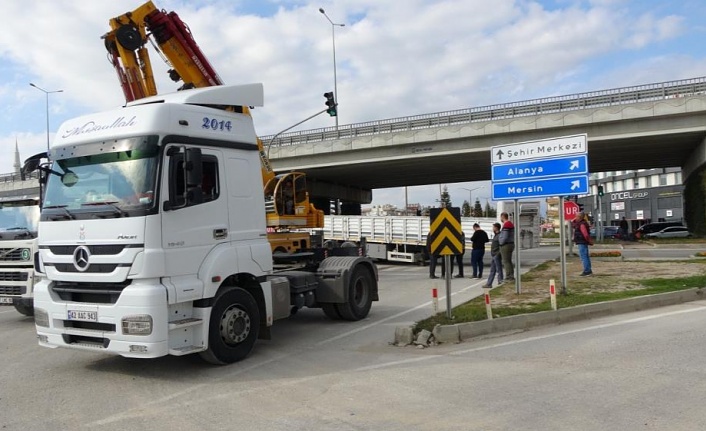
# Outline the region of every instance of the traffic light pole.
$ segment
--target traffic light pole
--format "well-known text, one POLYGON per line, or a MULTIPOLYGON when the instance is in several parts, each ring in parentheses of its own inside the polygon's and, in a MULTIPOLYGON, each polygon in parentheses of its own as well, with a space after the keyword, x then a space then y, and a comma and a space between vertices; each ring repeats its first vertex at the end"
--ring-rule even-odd
POLYGON ((273 136, 270 140, 267 145, 267 156, 269 159, 269 150, 271 145, 278 136, 287 131, 303 123, 312 119, 317 116, 323 114, 321 113, 327 112, 328 108, 326 108, 314 114, 287 128, 282 130, 273 136))

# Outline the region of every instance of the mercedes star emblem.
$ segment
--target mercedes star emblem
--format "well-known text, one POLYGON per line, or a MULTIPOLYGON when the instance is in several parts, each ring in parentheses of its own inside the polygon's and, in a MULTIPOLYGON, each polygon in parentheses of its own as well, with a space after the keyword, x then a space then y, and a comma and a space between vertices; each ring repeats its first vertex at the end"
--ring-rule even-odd
POLYGON ((85 246, 80 246, 75 249, 73 256, 73 263, 75 268, 80 272, 85 272, 89 268, 90 264, 89 262, 90 252, 89 248, 85 246))

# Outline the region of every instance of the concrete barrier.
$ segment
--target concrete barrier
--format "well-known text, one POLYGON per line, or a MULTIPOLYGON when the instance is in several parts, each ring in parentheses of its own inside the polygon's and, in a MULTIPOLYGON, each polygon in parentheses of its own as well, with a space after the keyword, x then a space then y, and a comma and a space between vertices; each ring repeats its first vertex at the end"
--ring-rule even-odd
MULTIPOLYGON (((451 337, 457 332, 461 340, 472 338, 493 333, 528 329, 534 327, 566 323, 607 316, 626 313, 704 299, 704 291, 701 287, 685 290, 618 300, 583 305, 552 311, 548 311, 511 316, 482 321, 462 323, 440 327, 438 333, 447 334, 451 337)), ((454 337, 450 342, 456 342, 454 337)))

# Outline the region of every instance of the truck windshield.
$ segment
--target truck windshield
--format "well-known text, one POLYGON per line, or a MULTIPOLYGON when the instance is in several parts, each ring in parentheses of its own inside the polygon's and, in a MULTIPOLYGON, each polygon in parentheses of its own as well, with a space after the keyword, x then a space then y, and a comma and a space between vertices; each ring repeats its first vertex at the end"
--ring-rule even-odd
POLYGON ((154 208, 154 194, 158 163, 159 149, 156 136, 123 139, 112 142, 101 142, 85 144, 66 153, 70 157, 62 158, 61 150, 52 166, 52 172, 48 179, 42 215, 43 219, 52 220, 86 218, 134 216, 144 214, 154 208))
POLYGON ((27 238, 35 238, 37 235, 37 229, 40 211, 37 200, 23 200, 25 201, 7 202, 0 202, 0 240, 7 240, 27 238))

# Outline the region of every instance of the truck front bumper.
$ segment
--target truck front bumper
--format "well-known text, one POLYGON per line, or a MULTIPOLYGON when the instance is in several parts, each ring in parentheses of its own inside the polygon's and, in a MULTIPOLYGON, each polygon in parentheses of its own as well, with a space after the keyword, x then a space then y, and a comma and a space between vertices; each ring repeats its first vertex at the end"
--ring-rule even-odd
POLYGON ((167 296, 165 287, 158 283, 134 283, 124 288, 115 303, 110 304, 64 301, 52 288, 52 282, 44 279, 35 286, 34 297, 35 323, 40 346, 52 348, 60 347, 92 351, 96 351, 128 357, 145 358, 161 357, 168 354, 167 296), (151 333, 143 335, 126 334, 124 322, 135 320, 137 315, 144 320, 147 315, 151 320, 151 333))

